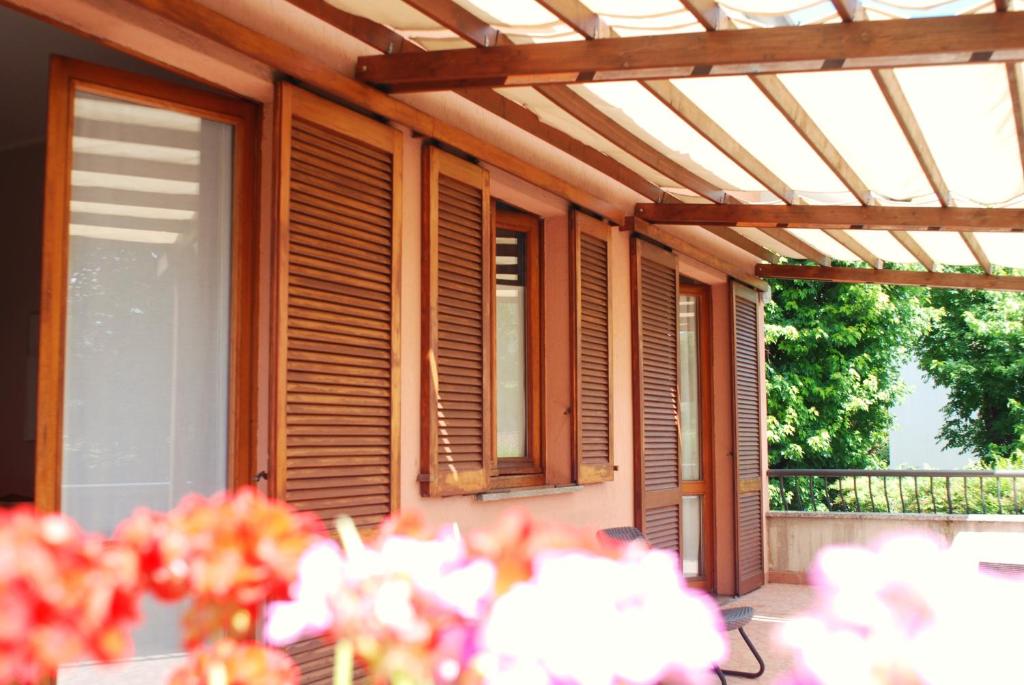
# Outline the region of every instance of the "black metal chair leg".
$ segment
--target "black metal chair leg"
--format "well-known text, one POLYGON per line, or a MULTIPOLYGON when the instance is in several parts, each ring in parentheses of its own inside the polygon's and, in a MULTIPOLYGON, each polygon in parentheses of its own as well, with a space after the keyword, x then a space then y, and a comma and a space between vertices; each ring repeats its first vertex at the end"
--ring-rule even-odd
POLYGON ((724 674, 720 668, 716 666, 714 669, 714 671, 720 681, 721 685, 728 685, 727 681, 724 674))
POLYGON ((721 673, 731 676, 753 679, 759 678, 765 672, 765 662, 748 636, 741 626, 738 630, 741 637, 755 658, 759 666, 757 672, 751 672, 728 670, 722 669, 719 676, 721 680, 721 673))

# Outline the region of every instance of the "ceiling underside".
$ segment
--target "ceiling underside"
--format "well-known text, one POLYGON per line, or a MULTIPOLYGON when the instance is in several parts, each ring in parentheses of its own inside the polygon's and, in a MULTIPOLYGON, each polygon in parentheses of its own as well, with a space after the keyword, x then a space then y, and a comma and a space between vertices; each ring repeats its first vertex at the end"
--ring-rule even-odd
MULTIPOLYGON (((543 122, 613 160, 664 193, 652 201, 718 202, 750 204, 921 207, 1024 208, 1024 121, 1024 74, 1019 63, 981 63, 830 71, 497 88, 497 92, 535 114, 543 122)), ((932 17, 1010 12, 1023 9, 1021 0, 732 0, 716 3, 706 0, 328 0, 338 9, 368 18, 428 51, 478 47, 494 38, 497 45, 537 43, 854 22, 883 22, 932 17)), ((940 270, 942 265, 1024 267, 1024 233, 1013 231, 866 230, 855 228, 757 228, 707 227, 721 239, 745 245, 762 259, 805 258, 827 266, 832 259, 878 267, 884 262, 940 270)))

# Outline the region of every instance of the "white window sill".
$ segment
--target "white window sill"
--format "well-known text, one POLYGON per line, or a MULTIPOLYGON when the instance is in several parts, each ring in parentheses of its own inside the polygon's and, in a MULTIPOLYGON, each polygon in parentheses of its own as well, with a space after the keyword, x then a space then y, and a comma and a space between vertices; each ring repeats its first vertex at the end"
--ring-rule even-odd
POLYGON ((536 497, 566 494, 581 491, 584 486, 575 484, 573 485, 533 487, 531 488, 519 488, 486 492, 475 495, 475 498, 479 501, 495 501, 536 497))

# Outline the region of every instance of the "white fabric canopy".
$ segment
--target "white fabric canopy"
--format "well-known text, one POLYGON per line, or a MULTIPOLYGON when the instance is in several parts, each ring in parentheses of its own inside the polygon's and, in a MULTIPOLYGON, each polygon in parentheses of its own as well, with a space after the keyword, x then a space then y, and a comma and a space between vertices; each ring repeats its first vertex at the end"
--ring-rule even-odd
MULTIPOLYGON (((1024 176, 1007 68, 1002 64, 977 64, 905 68, 894 71, 949 194, 947 202, 958 207, 1024 207, 1024 176)), ((871 192, 872 201, 883 205, 936 206, 942 204, 872 71, 841 71, 780 74, 780 81, 871 192)), ((794 193, 796 203, 857 205, 858 199, 749 76, 676 79, 670 83, 794 193)), ((779 204, 782 200, 637 82, 604 82, 570 87, 598 110, 658 152, 744 203, 779 204)), ((536 113, 541 120, 622 163, 656 185, 686 201, 707 201, 590 129, 531 87, 503 88, 498 92, 536 113)), ((459 5, 518 43, 579 40, 583 37, 534 0, 455 0, 459 5)), ((677 0, 581 0, 619 36, 703 31, 703 25, 677 0)), ((735 29, 838 22, 840 18, 830 0, 723 0, 718 4, 735 29)), ((329 0, 340 8, 386 25, 428 49, 464 47, 467 43, 400 0, 329 0)), ((993 0, 864 0, 862 21, 884 21, 996 11, 993 0)), ((912 236, 937 263, 977 265, 978 261, 957 233, 913 232, 912 236)), ((979 235, 979 242, 993 264, 1024 267, 1024 233, 979 235)), ((885 261, 916 264, 914 256, 886 231, 849 231, 860 244, 885 261)), ((858 257, 822 230, 804 229, 792 231, 809 245, 836 259, 855 261, 858 257)), ((742 233, 773 251, 793 257, 793 252, 754 229, 742 233)), ((1012 0, 1010 10, 1024 10, 1021 0, 1012 0)))

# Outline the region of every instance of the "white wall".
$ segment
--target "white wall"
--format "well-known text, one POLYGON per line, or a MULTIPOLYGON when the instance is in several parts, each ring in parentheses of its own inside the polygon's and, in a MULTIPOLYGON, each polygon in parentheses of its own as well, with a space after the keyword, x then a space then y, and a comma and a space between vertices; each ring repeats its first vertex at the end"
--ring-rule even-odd
POLYGON ((895 422, 890 438, 890 463, 893 468, 901 467, 947 469, 959 469, 967 465, 971 455, 944 448, 938 436, 944 418, 943 410, 948 400, 947 391, 929 382, 914 359, 905 365, 901 371, 901 379, 912 389, 905 401, 893 410, 895 422))

